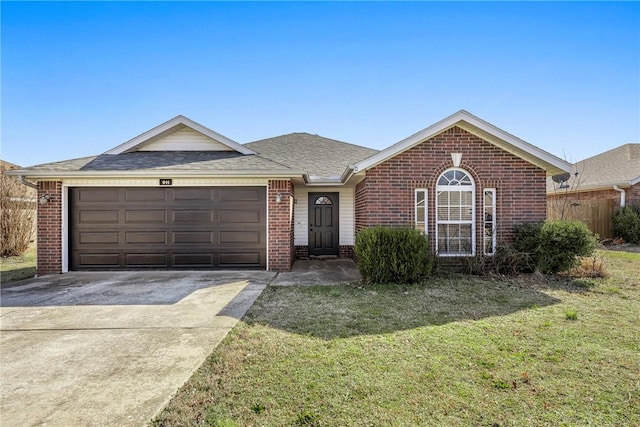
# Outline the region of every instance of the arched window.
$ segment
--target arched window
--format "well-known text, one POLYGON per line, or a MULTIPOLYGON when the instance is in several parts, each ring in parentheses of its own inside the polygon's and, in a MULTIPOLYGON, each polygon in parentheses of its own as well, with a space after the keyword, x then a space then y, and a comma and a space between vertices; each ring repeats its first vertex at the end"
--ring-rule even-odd
POLYGON ((439 255, 450 256, 475 255, 475 184, 472 177, 463 169, 453 168, 447 170, 438 177, 436 192, 436 250, 439 255))
POLYGON ((331 205, 333 204, 332 200, 328 197, 324 196, 320 196, 318 197, 317 197, 314 203, 316 205, 331 205))

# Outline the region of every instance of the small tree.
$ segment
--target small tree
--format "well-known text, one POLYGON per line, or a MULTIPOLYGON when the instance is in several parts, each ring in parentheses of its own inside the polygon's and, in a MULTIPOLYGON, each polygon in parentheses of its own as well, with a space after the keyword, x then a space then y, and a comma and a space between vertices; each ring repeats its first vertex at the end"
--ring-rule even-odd
POLYGON ((14 177, 5 175, 5 171, 10 170, 3 165, 0 170, 0 257, 18 256, 22 255, 28 248, 33 236, 33 227, 35 215, 35 205, 33 192, 26 186, 22 184, 14 177))

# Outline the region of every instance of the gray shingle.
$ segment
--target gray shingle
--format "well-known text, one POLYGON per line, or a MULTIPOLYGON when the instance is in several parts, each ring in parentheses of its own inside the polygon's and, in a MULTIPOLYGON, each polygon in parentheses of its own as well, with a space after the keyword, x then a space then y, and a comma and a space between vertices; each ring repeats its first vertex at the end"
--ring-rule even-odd
MULTIPOLYGON (((577 187, 578 190, 609 187, 615 184, 626 183, 640 177, 640 143, 630 143, 605 152, 576 163, 572 166, 571 177, 569 183, 571 187, 577 187), (577 170, 578 176, 574 176, 577 170)), ((547 184, 547 192, 554 192, 557 187, 549 178, 547 184)))
POLYGON ((311 176, 326 178, 337 178, 341 176, 349 165, 362 160, 378 152, 378 150, 363 147, 307 133, 294 133, 261 140, 245 144, 249 148, 261 156, 285 165, 296 170, 303 170, 311 176))

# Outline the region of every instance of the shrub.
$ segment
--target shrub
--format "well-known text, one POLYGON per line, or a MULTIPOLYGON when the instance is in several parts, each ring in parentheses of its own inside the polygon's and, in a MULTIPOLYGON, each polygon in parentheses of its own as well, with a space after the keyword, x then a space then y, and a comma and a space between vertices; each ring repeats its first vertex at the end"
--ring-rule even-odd
POLYGON ((15 177, 7 176, 2 168, 0 176, 0 204, 1 208, 0 219, 0 257, 21 256, 28 248, 33 236, 33 223, 35 216, 35 203, 29 200, 36 196, 29 193, 29 188, 20 183, 15 177))
POLYGON ((592 255, 597 245, 597 240, 584 223, 574 220, 548 220, 543 223, 527 224, 520 227, 516 230, 516 241, 513 248, 525 255, 520 266, 520 272, 530 272, 537 269, 544 273, 557 273, 569 270, 577 266, 579 262, 579 257, 587 257, 592 255))
POLYGON ((429 240, 422 232, 411 228, 385 227, 379 227, 364 229, 356 236, 355 251, 359 269, 366 283, 417 283, 429 275, 433 269, 434 259, 430 251, 429 240))
POLYGON ((557 273, 571 269, 575 267, 579 264, 579 257, 584 257, 591 256, 594 252, 597 246, 597 240, 593 234, 584 223, 576 220, 554 220, 550 221, 546 221, 542 227, 541 232, 542 245, 538 255, 538 266, 541 272, 546 273, 557 273))
POLYGON ((612 218, 613 231, 614 237, 618 237, 628 242, 636 244, 640 244, 640 204, 635 205, 628 205, 617 210, 614 214, 612 218))
POLYGON ((538 266, 538 253, 542 245, 542 235, 543 221, 536 223, 528 223, 516 228, 516 236, 514 246, 515 251, 521 255, 517 259, 517 263, 513 266, 520 272, 525 272, 530 273, 535 271, 538 266))

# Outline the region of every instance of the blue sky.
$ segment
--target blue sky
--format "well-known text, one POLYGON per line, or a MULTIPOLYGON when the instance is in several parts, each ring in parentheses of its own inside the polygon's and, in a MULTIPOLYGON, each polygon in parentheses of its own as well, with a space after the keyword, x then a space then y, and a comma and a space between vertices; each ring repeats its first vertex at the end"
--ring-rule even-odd
POLYGON ((382 149, 462 109, 560 157, 574 162, 629 142, 640 142, 640 3, 628 2, 445 2, 319 2, 315 3, 273 2, 1 2, 2 158, 23 166, 99 154, 179 114, 184 115, 240 143, 295 132, 308 132, 369 147, 382 149))

